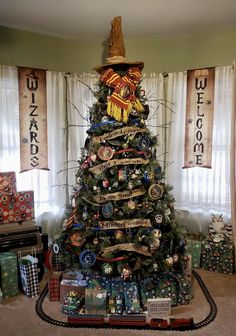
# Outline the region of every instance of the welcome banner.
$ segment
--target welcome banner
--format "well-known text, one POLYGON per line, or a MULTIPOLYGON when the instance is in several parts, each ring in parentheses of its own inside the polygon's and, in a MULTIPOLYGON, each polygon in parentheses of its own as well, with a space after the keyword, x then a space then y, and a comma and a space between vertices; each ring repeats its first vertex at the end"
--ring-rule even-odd
POLYGON ((184 166, 183 168, 200 167, 211 168, 212 152, 212 137, 213 121, 214 99, 215 68, 206 68, 208 69, 189 70, 187 74, 187 92, 186 113, 185 136, 184 166))
POLYGON ((41 169, 48 170, 48 155, 47 132, 47 116, 46 93, 46 71, 41 69, 36 69, 20 67, 18 69, 19 95, 20 132, 20 150, 21 172, 27 171, 33 169, 41 169))

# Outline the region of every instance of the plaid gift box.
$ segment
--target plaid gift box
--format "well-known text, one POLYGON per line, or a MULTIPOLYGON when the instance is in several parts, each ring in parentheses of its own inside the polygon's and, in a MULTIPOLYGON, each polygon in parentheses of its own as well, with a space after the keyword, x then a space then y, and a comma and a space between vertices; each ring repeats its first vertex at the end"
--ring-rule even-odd
POLYGON ((0 270, 1 286, 4 298, 5 297, 10 297, 18 294, 18 277, 17 256, 12 252, 3 252, 5 253, 0 253, 0 270))
POLYGON ((9 195, 6 193, 0 191, 0 224, 19 222, 30 220, 34 218, 34 191, 22 191, 9 195))
POLYGON ((62 276, 61 272, 53 272, 50 277, 48 281, 49 296, 49 300, 52 301, 60 301, 60 288, 61 276, 62 276))
POLYGON ((217 242, 210 238, 202 242, 201 267, 206 270, 229 274, 232 275, 234 272, 234 245, 230 238, 225 238, 223 241, 217 242))
POLYGON ((0 172, 0 193, 11 194, 17 193, 15 192, 17 191, 16 184, 16 175, 14 171, 9 171, 11 172, 0 172))

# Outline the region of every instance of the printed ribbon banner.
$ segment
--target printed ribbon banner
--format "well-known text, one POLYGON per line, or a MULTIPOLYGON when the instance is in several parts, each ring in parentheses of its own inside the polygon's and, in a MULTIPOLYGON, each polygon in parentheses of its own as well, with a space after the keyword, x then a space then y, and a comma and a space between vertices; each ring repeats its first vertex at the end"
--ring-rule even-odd
POLYGON ((95 143, 99 143, 122 136, 124 136, 129 134, 144 133, 149 131, 146 129, 133 126, 128 126, 120 129, 115 130, 111 132, 105 134, 101 136, 97 136, 92 138, 92 142, 95 143))
POLYGON ((150 219, 129 219, 131 220, 126 220, 108 221, 100 221, 98 222, 98 226, 104 230, 118 229, 122 229, 138 227, 151 227, 151 224, 150 219))
POLYGON ((113 246, 104 248, 103 250, 103 254, 105 255, 111 253, 115 251, 124 251, 135 252, 141 254, 145 256, 151 256, 151 254, 149 251, 147 246, 137 246, 133 243, 121 243, 123 244, 118 244, 113 246))
POLYGON ((19 92, 19 102, 20 124, 20 149, 21 171, 22 172, 28 171, 32 169, 39 169, 48 170, 48 155, 47 132, 47 116, 46 93, 46 71, 41 69, 36 69, 19 67, 18 70, 19 92))
POLYGON ((208 68, 206 69, 192 70, 188 71, 187 78, 187 94, 186 113, 185 136, 185 143, 184 168, 199 167, 211 168, 212 152, 212 138, 213 120, 214 98, 214 90, 215 68, 208 68))
POLYGON ((131 165, 144 164, 148 164, 150 160, 146 160, 141 158, 133 158, 131 159, 117 159, 111 160, 107 162, 100 164, 91 168, 89 168, 89 171, 94 174, 98 175, 105 171, 105 170, 114 166, 121 165, 131 165))
POLYGON ((145 189, 137 189, 130 191, 131 190, 117 192, 109 194, 99 195, 93 196, 95 202, 100 203, 104 203, 108 201, 116 201, 125 199, 129 199, 135 197, 141 196, 141 195, 145 194, 145 189))

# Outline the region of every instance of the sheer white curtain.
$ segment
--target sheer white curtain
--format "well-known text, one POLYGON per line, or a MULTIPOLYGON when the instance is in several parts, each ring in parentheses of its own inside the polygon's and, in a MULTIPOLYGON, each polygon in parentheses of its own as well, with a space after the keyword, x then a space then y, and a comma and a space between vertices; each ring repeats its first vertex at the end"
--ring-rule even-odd
POLYGON ((222 213, 226 222, 230 220, 231 216, 230 185, 230 153, 231 131, 232 101, 233 71, 233 66, 226 66, 224 67, 216 67, 215 80, 215 93, 214 110, 213 133, 212 156, 212 169, 198 168, 182 169, 184 156, 185 111, 186 101, 186 80, 187 72, 175 73, 168 74, 168 82, 167 99, 175 103, 175 107, 173 115, 173 123, 171 129, 169 151, 168 156, 171 163, 168 168, 167 180, 174 187, 173 194, 176 200, 176 208, 188 211, 189 215, 182 218, 182 220, 186 220, 187 225, 200 231, 205 233, 210 222, 212 213, 222 213))
POLYGON ((75 74, 67 75, 67 102, 68 124, 68 151, 67 155, 68 159, 68 184, 72 187, 75 183, 75 174, 78 168, 78 160, 81 156, 81 150, 84 146, 85 140, 87 136, 86 132, 90 125, 89 120, 89 108, 92 106, 96 99, 93 93, 95 85, 98 81, 98 76, 91 74, 85 74, 79 75, 75 74))

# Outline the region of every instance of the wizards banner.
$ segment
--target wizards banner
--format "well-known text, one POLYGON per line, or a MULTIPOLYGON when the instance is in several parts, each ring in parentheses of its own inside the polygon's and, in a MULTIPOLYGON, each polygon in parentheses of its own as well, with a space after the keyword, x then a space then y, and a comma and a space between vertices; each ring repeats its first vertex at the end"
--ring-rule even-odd
POLYGON ((184 168, 199 167, 211 168, 212 154, 212 136, 213 122, 214 100, 214 90, 215 68, 206 68, 208 69, 189 70, 187 74, 187 93, 186 112, 185 135, 184 168))
POLYGON ((41 69, 36 69, 19 67, 18 70, 19 92, 19 103, 20 125, 20 150, 21 172, 27 171, 33 169, 41 169, 48 170, 48 156, 47 133, 47 116, 46 93, 46 71, 41 69))

